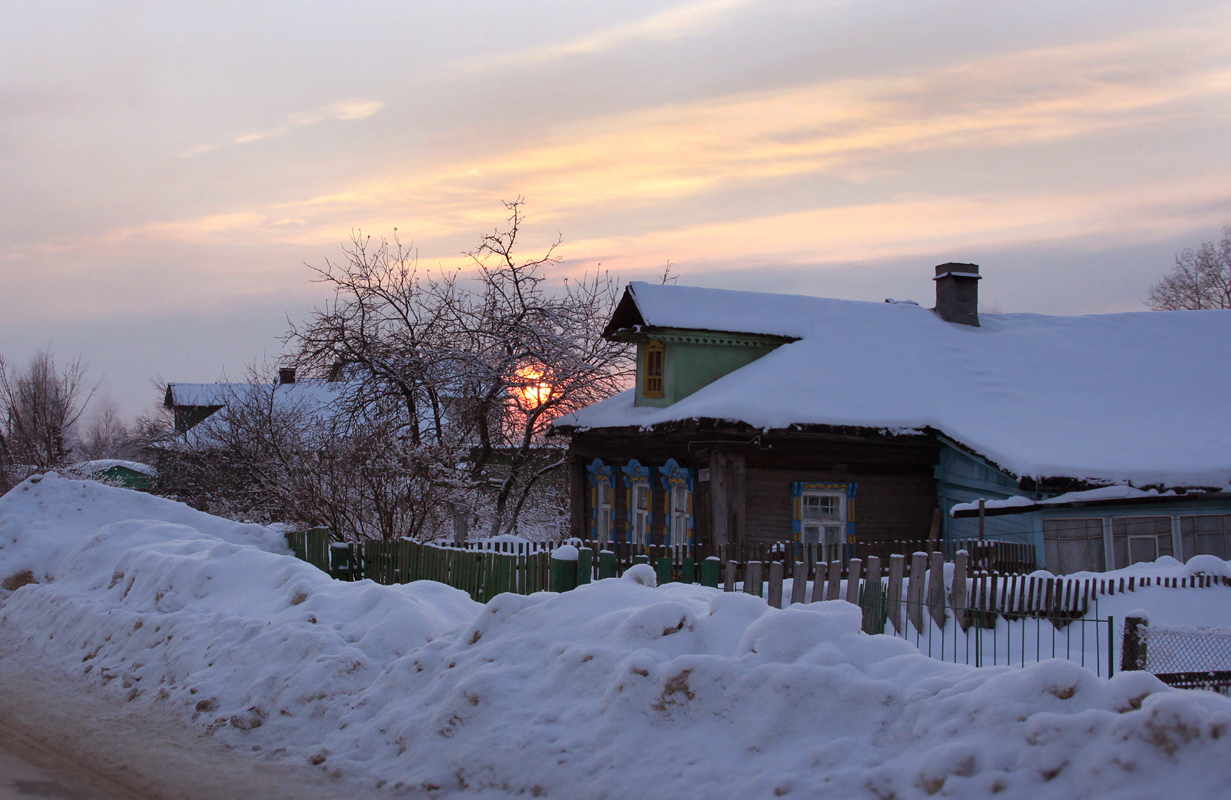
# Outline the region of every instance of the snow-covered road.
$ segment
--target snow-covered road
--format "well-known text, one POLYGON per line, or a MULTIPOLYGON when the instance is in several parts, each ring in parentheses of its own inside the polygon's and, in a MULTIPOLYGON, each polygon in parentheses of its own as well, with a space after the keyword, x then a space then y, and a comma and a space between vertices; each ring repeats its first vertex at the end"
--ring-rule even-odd
POLYGON ((0 800, 35 797, 92 800, 230 800, 241 798, 336 800, 340 796, 360 800, 370 795, 363 789, 322 775, 319 771, 266 761, 253 754, 238 752, 195 730, 174 726, 169 718, 154 715, 138 706, 120 705, 86 684, 56 673, 13 652, 0 649, 0 800))

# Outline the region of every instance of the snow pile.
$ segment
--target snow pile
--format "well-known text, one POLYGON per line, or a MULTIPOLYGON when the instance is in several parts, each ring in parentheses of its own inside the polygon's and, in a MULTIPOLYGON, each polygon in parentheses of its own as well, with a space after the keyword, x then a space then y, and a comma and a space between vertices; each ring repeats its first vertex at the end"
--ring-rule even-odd
POLYGON ((0 498, 0 581, 27 571, 36 582, 44 582, 52 578, 64 557, 99 528, 110 523, 135 519, 148 519, 180 524, 233 543, 253 545, 277 553, 290 553, 282 534, 256 524, 240 524, 197 511, 181 503, 92 481, 69 480, 49 473, 30 477, 0 498))
MULTIPOLYGON (((1145 673, 1125 673, 1108 682, 1069 662, 1051 661, 1025 668, 969 668, 929 659, 904 640, 860 633, 860 609, 839 601, 775 610, 756 597, 679 584, 657 587, 648 565, 565 594, 503 595, 482 606, 457 590, 427 581, 399 587, 337 582, 297 559, 238 543, 240 525, 199 515, 194 525, 146 519, 114 521, 81 536, 50 583, 20 587, 0 604, 0 643, 117 697, 208 731, 243 752, 262 751, 403 793, 568 797, 838 797, 842 798, 1009 797, 1217 796, 1231 779, 1231 702, 1214 694, 1173 692, 1145 673)), ((17 546, 54 528, 59 518, 85 528, 74 481, 50 481, 43 511, 24 499, 0 505, 0 522, 25 515, 17 546)), ((94 518, 124 504, 108 494, 94 518)))
POLYGON ((1029 314, 981 315, 981 328, 946 323, 928 309, 907 305, 633 283, 628 288, 646 325, 668 328, 709 329, 799 337, 666 408, 634 407, 631 390, 560 419, 558 425, 590 428, 649 425, 699 418, 740 421, 757 428, 783 429, 793 424, 847 425, 883 429, 934 428, 1017 476, 1044 477, 1066 476, 1096 482, 1202 486, 1231 485, 1231 429, 1225 424, 1231 373, 1209 365, 1231 363, 1231 311, 1151 312, 1062 317, 1029 314))
POLYGON ((0 630, 11 636, 24 631, 23 650, 38 648, 51 659, 108 683, 118 678, 126 700, 172 701, 208 725, 216 720, 242 730, 268 725, 270 740, 292 740, 308 718, 330 727, 347 706, 346 698, 363 691, 389 662, 420 647, 475 614, 476 605, 464 593, 433 582, 401 587, 340 583, 303 561, 228 542, 184 525, 148 520, 132 520, 103 526, 64 558, 53 584, 27 586, 15 592, 0 612, 0 630))

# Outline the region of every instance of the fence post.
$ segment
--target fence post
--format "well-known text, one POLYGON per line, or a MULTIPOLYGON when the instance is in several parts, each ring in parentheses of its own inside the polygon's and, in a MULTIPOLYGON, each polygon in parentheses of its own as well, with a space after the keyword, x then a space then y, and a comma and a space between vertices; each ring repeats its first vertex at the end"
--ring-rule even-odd
POLYGON ((658 559, 656 570, 657 585, 662 586, 668 583, 672 582, 672 561, 670 556, 664 555, 658 559))
POLYGON ((927 554, 919 551, 912 553, 907 595, 907 615, 909 620, 914 626, 917 633, 921 633, 923 625, 924 575, 927 565, 927 554))
POLYGON ((716 556, 710 556, 702 561, 700 581, 701 585, 713 588, 717 588, 719 581, 719 576, 721 564, 720 559, 716 556))
POLYGON ((578 549, 577 579, 576 577, 577 586, 591 583, 593 567, 593 552, 591 548, 587 547, 583 547, 578 549))
POLYGON ((738 568, 738 562, 732 560, 727 562, 724 584, 724 592, 734 592, 738 568))
POLYGON ((883 595, 881 580, 881 566, 879 557, 872 555, 867 558, 867 574, 861 604, 863 611, 863 630, 870 634, 884 632, 883 595))
POLYGON ((769 571, 768 602, 771 607, 776 608, 782 608, 784 573, 784 566, 782 562, 778 561, 770 562, 769 571))
POLYGON ((840 594, 841 574, 843 566, 843 562, 839 559, 830 562, 828 573, 828 584, 826 588, 826 600, 836 600, 840 599, 840 594))
POLYGON ((930 613, 938 628, 943 629, 945 622, 945 594, 943 553, 936 551, 930 554, 929 561, 928 605, 930 613))
POLYGON ((804 560, 795 563, 792 575, 792 590, 790 598, 790 604, 801 604, 806 602, 807 564, 804 560))
POLYGON ((859 604, 860 588, 860 581, 862 574, 862 559, 858 558, 852 558, 848 563, 848 567, 847 588, 845 600, 850 603, 857 605, 859 604))
POLYGON ((963 631, 967 630, 969 624, 966 613, 967 599, 967 589, 966 582, 969 556, 966 550, 960 550, 955 554, 954 565, 954 575, 951 595, 956 621, 963 631))
POLYGON ((608 550, 603 550, 599 552, 599 579, 613 578, 617 576, 617 558, 615 552, 608 550))
POLYGON ((762 562, 758 561, 752 561, 747 564, 744 585, 744 591, 750 594, 754 594, 759 598, 762 593, 762 562))
MULTIPOLYGON (((814 578, 813 593, 812 591, 811 602, 815 603, 824 601, 826 599, 824 594, 825 588, 826 563, 818 559, 813 563, 814 578)), ((817 555, 814 551, 813 555, 817 555)))
POLYGON ((901 603, 902 597, 902 585, 905 569, 905 557, 900 554, 892 554, 890 558, 886 605, 887 617, 892 624, 895 632, 899 634, 903 634, 902 625, 901 603))
POLYGON ((693 556, 688 556, 682 559, 680 574, 680 583, 691 584, 696 582, 696 563, 693 556))
POLYGON ((578 553, 577 548, 570 545, 564 545, 555 549, 551 554, 550 578, 551 584, 551 591, 560 593, 569 591, 576 587, 578 553))
POLYGON ((1148 628, 1149 618, 1140 615, 1126 617, 1124 639, 1122 647, 1121 671, 1145 670, 1147 661, 1147 643, 1143 628, 1148 628))
POLYGON ((351 570, 350 561, 350 546, 345 543, 332 543, 330 547, 330 574, 334 579, 347 581, 353 580, 350 575, 351 570))

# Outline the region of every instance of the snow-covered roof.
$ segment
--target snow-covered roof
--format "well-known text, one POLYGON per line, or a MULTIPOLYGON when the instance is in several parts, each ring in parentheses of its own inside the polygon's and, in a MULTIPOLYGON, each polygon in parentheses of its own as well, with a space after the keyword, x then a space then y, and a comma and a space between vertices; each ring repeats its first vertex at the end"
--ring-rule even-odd
POLYGON ((157 477, 157 472, 154 467, 137 462, 118 459, 99 459, 79 463, 72 466, 71 471, 80 475, 92 475, 118 467, 124 468, 151 477, 157 477))
POLYGON ((633 283, 629 289, 647 326, 737 331, 799 338, 666 408, 634 407, 632 389, 560 419, 557 425, 584 428, 639 426, 701 418, 740 422, 766 429, 815 424, 887 429, 935 429, 1019 477, 1068 477, 1096 482, 1225 487, 1231 479, 1231 311, 1143 312, 1065 317, 1024 314, 981 314, 981 328, 944 322, 929 309, 910 305, 633 283))
MULTIPOLYGON (((984 511, 990 515, 1024 513, 1048 508, 1111 505, 1120 505, 1125 503, 1168 502, 1179 500, 1224 503, 1231 500, 1230 488, 1209 493, 1203 490, 1189 491, 1182 494, 1172 490, 1160 491, 1154 488, 1143 490, 1123 485, 1113 485, 1087 490, 1069 492, 1043 499, 1036 500, 1022 496, 1014 496, 1002 499, 984 499, 984 511)), ((979 502, 956 503, 950 510, 950 516, 970 516, 979 510, 979 502)))
POLYGON ((312 380, 301 380, 293 383, 270 384, 264 383, 170 383, 167 388, 170 406, 225 407, 231 398, 245 397, 254 392, 268 392, 272 386, 275 390, 275 396, 281 400, 296 402, 305 401, 327 404, 337 400, 346 384, 312 380))

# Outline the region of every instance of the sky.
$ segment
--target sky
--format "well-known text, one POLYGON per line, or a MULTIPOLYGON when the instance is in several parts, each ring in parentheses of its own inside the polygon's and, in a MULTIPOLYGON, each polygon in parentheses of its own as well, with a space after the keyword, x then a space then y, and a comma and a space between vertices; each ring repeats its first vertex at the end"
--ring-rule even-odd
POLYGON ((510 2, 6 2, 0 5, 0 357, 21 366, 41 347, 91 362, 90 376, 129 419, 157 404, 155 380, 199 382, 241 375, 250 362, 277 363, 282 332, 329 297, 308 268, 336 258, 354 231, 413 242, 423 268, 457 268, 482 234, 504 223, 504 200, 526 199, 525 254, 562 238, 554 279, 607 269, 622 280, 654 278, 670 262, 681 283, 878 301, 891 297, 933 304, 932 266, 950 261, 979 263, 984 310, 1071 314, 1135 311, 1179 250, 1219 236, 1231 213, 1231 4, 1207 2, 772 2, 737 0, 510 2))

